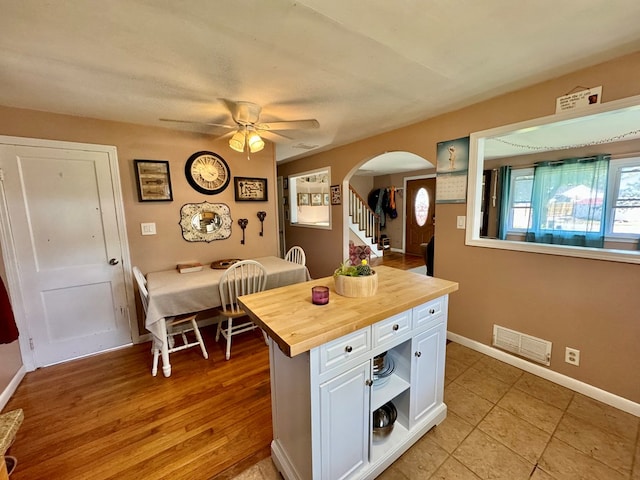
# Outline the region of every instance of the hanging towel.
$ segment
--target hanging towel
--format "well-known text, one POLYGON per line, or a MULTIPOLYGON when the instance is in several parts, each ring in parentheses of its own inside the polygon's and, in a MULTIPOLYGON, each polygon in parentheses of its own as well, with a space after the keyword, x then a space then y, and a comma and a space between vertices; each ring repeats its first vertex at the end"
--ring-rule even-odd
POLYGON ((389 214, 392 219, 393 219, 397 218, 398 214, 396 209, 396 205, 395 198, 396 191, 395 187, 392 186, 390 190, 389 209, 389 214))
POLYGON ((11 343, 17 339, 18 339, 18 331, 9 298, 4 284, 0 278, 0 344, 6 344, 11 343))

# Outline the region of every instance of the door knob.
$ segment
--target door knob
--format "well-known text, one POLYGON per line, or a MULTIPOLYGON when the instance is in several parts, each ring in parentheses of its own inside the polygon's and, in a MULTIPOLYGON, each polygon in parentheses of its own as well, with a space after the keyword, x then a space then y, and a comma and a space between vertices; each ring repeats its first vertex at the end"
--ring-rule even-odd
POLYGON ((117 265, 119 262, 116 258, 112 258, 109 260, 109 264, 112 265, 117 265))

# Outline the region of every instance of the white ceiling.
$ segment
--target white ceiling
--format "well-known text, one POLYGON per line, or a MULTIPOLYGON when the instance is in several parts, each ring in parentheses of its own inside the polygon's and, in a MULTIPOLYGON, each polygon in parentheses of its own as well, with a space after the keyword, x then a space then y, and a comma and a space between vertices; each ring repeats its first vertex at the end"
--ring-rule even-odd
POLYGON ((261 122, 315 118, 321 123, 318 130, 282 132, 292 138, 277 142, 276 160, 294 159, 400 127, 519 88, 640 49, 640 3, 636 0, 603 0, 515 2, 511 0, 402 0, 394 3, 387 0, 248 0, 226 1, 200 0, 124 0, 92 1, 0 0, 0 105, 225 135, 227 129, 161 122, 159 117, 228 124, 230 117, 223 99, 250 101, 263 105, 261 122))
MULTIPOLYGON (((597 145, 602 145, 640 138, 640 105, 632 106, 594 114, 589 114, 587 107, 575 112, 579 117, 558 121, 554 121, 520 129, 510 132, 489 136, 484 146, 484 159, 491 159, 508 157, 597 145)), ((540 121, 549 121, 552 117, 548 117, 540 121)), ((615 105, 611 103, 603 107, 615 105)))

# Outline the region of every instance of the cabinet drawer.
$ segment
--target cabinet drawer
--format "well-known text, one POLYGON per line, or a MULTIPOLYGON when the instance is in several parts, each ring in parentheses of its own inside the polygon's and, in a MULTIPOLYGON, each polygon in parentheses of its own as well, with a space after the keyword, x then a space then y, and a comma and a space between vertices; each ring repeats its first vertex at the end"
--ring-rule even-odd
POLYGON ((393 342, 394 340, 403 336, 411 331, 411 311, 409 310, 373 325, 372 329, 373 341, 373 346, 375 347, 393 342))
POLYGON ((357 356, 370 350, 371 346, 371 339, 370 328, 364 328, 328 343, 320 347, 320 372, 323 373, 357 356))
POLYGON ((445 296, 436 299, 414 308, 413 311, 414 328, 422 326, 428 323, 443 313, 445 296))

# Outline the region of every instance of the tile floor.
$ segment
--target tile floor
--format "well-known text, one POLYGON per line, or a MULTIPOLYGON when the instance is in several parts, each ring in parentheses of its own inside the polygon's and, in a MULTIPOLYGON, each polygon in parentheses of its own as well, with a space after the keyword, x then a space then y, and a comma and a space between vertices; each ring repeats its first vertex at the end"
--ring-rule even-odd
MULTIPOLYGON (((447 419, 430 431, 378 478, 382 480, 467 480, 490 479, 519 480, 640 480, 640 459, 639 418, 611 407, 455 343, 448 343, 444 400, 448 407, 447 419)), ((275 480, 281 478, 268 457, 242 474, 234 480, 275 480)))

